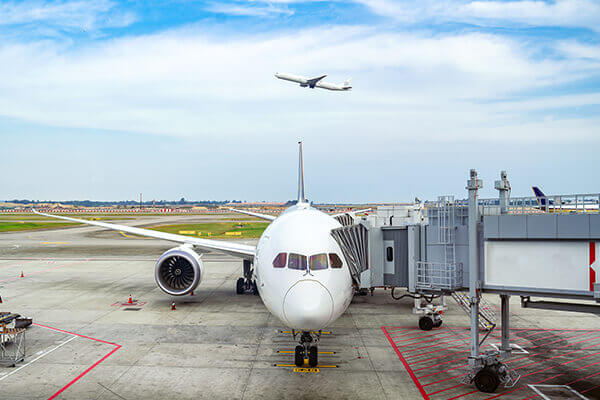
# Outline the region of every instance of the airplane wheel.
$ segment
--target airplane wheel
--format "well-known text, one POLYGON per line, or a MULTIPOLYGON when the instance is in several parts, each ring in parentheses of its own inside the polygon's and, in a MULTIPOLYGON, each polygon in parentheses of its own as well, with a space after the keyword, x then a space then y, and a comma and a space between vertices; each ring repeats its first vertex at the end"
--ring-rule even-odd
POLYGON ((299 367, 302 367, 304 364, 304 347, 300 345, 297 345, 295 349, 295 365, 299 367))
POLYGON ((257 286, 256 281, 253 281, 252 284, 252 290, 254 295, 259 295, 259 292, 257 286))
POLYGON ((432 329, 434 325, 433 319, 427 316, 424 316, 419 319, 419 327, 421 330, 428 331, 432 329))
POLYGON ((244 278, 241 278, 241 277, 237 280, 236 287, 236 292, 238 295, 244 293, 244 278))
POLYGON ((316 367, 318 363, 318 350, 317 346, 311 346, 309 349, 308 360, 309 358, 309 365, 312 367, 316 367))
POLYGON ((496 369, 489 367, 483 367, 476 375, 474 379, 475 385, 479 391, 487 393, 492 393, 496 390, 499 385, 500 381, 498 373, 496 369))
POLYGON ((434 324, 434 327, 440 327, 442 325, 443 321, 441 320, 440 320, 434 324))

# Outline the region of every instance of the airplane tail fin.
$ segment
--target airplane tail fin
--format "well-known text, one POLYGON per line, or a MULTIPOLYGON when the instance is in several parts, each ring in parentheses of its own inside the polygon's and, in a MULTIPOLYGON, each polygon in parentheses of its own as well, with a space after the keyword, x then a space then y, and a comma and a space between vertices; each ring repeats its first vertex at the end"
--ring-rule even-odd
POLYGON ((532 189, 534 193, 539 205, 541 206, 545 206, 546 204, 547 198, 546 196, 539 187, 535 186, 532 186, 532 189))
POLYGON ((299 155, 298 178, 298 203, 304 203, 306 202, 304 186, 304 180, 303 161, 302 142, 300 141, 298 142, 299 148, 299 155))
POLYGON ((343 87, 346 88, 351 88, 350 83, 351 85, 352 78, 347 79, 343 84, 343 87))

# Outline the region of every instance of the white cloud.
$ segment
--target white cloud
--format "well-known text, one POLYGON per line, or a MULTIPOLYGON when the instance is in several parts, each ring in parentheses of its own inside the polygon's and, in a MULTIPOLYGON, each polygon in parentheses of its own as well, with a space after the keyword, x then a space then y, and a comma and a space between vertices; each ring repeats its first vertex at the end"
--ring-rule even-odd
POLYGON ((129 12, 120 12, 115 10, 116 4, 109 0, 70 0, 48 1, 39 0, 35 1, 8 1, 0 3, 0 25, 41 24, 47 27, 55 27, 69 29, 75 29, 92 30, 107 27, 118 27, 127 26, 135 21, 135 16, 129 12))
POLYGON ((505 26, 510 25, 576 27, 581 27, 600 31, 600 2, 592 0, 561 0, 549 1, 535 0, 513 1, 423 0, 355 0, 370 8, 374 13, 408 23, 414 23, 422 21, 453 22, 463 22, 489 26, 505 26))
POLYGON ((258 3, 243 4, 239 3, 211 3, 205 10, 215 13, 232 15, 237 16, 255 16, 260 17, 284 15, 294 15, 293 11, 286 7, 275 6, 269 2, 267 2, 262 4, 258 3))
MULTIPOLYGON (((577 127, 567 138, 587 137, 598 130, 598 122, 588 117, 575 122, 542 119, 522 113, 524 105, 517 102, 498 102, 516 92, 531 91, 577 80, 598 72, 597 63, 586 59, 539 59, 535 50, 517 40, 488 34, 383 33, 363 27, 311 28, 295 32, 222 38, 209 35, 195 27, 143 36, 113 39, 75 50, 50 41, 36 43, 0 45, 0 109, 1 115, 53 126, 101 129, 204 138, 217 135, 231 140, 251 137, 288 142, 290 137, 302 137, 331 145, 342 139, 369 141, 374 130, 383 142, 511 139, 518 142, 537 140, 550 126, 577 127), (329 74, 327 80, 340 82, 353 75, 354 90, 348 93, 303 89, 273 77, 274 72, 288 72, 305 75, 329 74)), ((552 97, 527 105, 531 109, 542 110, 553 102, 552 97)), ((577 105, 598 104, 596 96, 576 99, 577 105)), ((557 136, 554 140, 565 140, 566 136, 557 136)), ((562 102, 567 108, 575 103, 562 102)))

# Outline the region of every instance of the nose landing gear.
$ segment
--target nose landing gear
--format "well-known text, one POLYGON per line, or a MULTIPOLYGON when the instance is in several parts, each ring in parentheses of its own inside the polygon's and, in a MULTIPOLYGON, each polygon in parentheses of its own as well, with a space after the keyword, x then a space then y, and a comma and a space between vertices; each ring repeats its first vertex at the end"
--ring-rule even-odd
MULTIPOLYGON (((318 364, 318 347, 317 345, 321 334, 321 330, 313 336, 313 333, 304 330, 300 336, 299 345, 295 349, 295 365, 299 367, 303 367, 306 356, 308 359, 308 363, 310 367, 316 367, 318 364)), ((294 338, 297 333, 293 332, 294 338)))

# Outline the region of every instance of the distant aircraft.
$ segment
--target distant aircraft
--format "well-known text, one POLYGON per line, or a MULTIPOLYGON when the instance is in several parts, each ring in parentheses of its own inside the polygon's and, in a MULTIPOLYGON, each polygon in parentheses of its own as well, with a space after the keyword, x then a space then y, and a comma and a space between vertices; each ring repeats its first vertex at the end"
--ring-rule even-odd
POLYGON ((581 198, 576 198, 572 195, 565 198, 560 197, 562 196, 546 196, 538 186, 532 186, 532 189, 535 195, 539 208, 547 212, 554 213, 558 212, 591 211, 598 211, 599 209, 598 200, 591 200, 582 195, 581 198))
POLYGON ((282 73, 275 73, 275 77, 280 79, 289 81, 299 83, 301 87, 317 88, 321 88, 329 90, 338 91, 347 91, 353 89, 350 85, 352 78, 350 78, 342 84, 334 84, 322 81, 327 75, 323 75, 318 77, 312 78, 306 78, 290 74, 282 73))
POLYGON ((162 254, 155 265, 155 280, 160 289, 172 296, 186 295, 194 290, 200 283, 204 274, 203 262, 196 249, 226 253, 243 259, 244 277, 238 279, 236 290, 239 295, 249 290, 259 294, 268 310, 290 328, 294 337, 299 334, 299 344, 295 350, 295 365, 302 366, 306 357, 313 368, 318 362, 317 345, 323 328, 331 324, 343 314, 351 302, 354 292, 349 264, 340 246, 331 234, 331 230, 343 226, 336 218, 346 214, 328 215, 312 207, 305 197, 302 152, 302 143, 299 143, 298 194, 297 204, 284 211, 279 217, 240 210, 235 211, 251 215, 271 222, 262 235, 256 246, 236 242, 205 239, 127 226, 46 214, 34 211, 41 215, 174 242, 180 245, 162 254))

